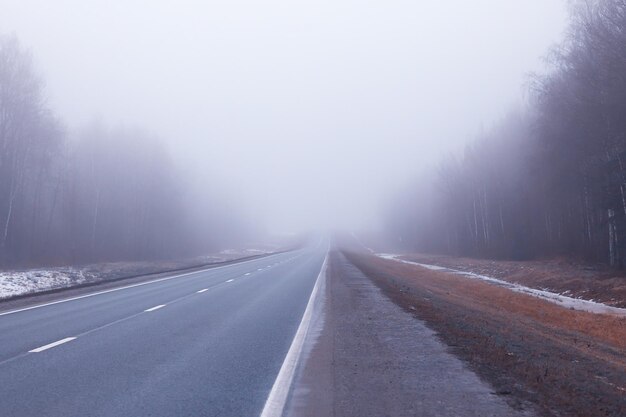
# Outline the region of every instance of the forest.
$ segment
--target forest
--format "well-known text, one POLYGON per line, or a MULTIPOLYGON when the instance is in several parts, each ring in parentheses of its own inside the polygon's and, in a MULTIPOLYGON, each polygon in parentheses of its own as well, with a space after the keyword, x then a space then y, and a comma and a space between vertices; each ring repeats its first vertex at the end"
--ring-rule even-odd
POLYGON ((623 267, 626 261, 626 0, 590 0, 571 2, 567 33, 564 40, 547 54, 548 70, 530 77, 525 104, 482 133, 460 154, 445 158, 432 178, 405 189, 388 208, 387 229, 396 242, 421 251, 487 258, 521 260, 560 256, 623 267))
POLYGON ((37 71, 32 54, 22 47, 16 36, 1 36, 0 41, 0 267, 70 264, 104 261, 163 259, 204 254, 222 244, 227 244, 245 235, 236 218, 216 196, 200 209, 189 207, 194 193, 177 172, 177 168, 158 136, 140 128, 110 127, 96 121, 71 134, 47 103, 43 79, 37 71), (226 235, 216 236, 217 230, 229 229, 228 239, 226 235))

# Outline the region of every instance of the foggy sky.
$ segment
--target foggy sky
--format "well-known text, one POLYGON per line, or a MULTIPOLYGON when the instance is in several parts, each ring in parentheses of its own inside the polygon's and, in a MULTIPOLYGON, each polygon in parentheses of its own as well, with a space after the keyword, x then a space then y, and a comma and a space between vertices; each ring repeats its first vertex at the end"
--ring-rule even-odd
POLYGON ((381 200, 441 158, 444 152, 457 149, 504 114, 522 98, 526 73, 541 68, 541 59, 562 36, 566 8, 563 0, 482 0, 418 1, 385 0, 247 1, 243 0, 201 1, 0 0, 0 32, 17 34, 23 45, 31 49, 46 83, 49 102, 72 131, 96 119, 109 123, 145 127, 166 140, 180 166, 198 184, 217 178, 238 205, 280 229, 322 226, 361 227, 374 224, 381 200))

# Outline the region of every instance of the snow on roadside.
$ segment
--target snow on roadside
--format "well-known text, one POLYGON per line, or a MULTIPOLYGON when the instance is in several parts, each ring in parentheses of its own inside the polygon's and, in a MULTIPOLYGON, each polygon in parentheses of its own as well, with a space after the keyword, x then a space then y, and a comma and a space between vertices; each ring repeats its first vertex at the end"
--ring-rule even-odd
POLYGON ((532 288, 495 278, 469 272, 433 265, 409 261, 400 258, 401 255, 380 253, 376 256, 386 259, 408 264, 415 265, 435 271, 441 271, 463 276, 474 279, 479 279, 501 287, 540 298, 566 308, 600 314, 605 314, 616 315, 622 317, 626 317, 626 309, 622 308, 614 307, 598 302, 570 297, 566 295, 532 288))
POLYGON ((117 262, 94 264, 77 267, 63 267, 40 269, 0 271, 0 300, 20 295, 69 287, 81 284, 107 280, 188 268, 232 260, 245 257, 270 253, 270 251, 254 248, 248 249, 229 249, 217 254, 211 254, 191 259, 175 261, 149 262, 117 262))
POLYGON ((60 288, 83 283, 87 281, 88 275, 82 270, 71 268, 55 268, 53 269, 40 269, 20 271, 8 271, 0 272, 0 299, 43 290, 60 288))
POLYGON ((226 249, 221 251, 220 254, 225 255, 245 255, 247 256, 268 253, 268 251, 266 250, 253 248, 249 248, 247 249, 226 249))

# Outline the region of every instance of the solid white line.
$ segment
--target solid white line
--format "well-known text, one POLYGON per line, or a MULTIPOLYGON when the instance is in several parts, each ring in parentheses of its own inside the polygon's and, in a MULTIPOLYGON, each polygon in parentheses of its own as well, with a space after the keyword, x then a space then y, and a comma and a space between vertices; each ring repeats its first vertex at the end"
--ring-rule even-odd
MULTIPOLYGON (((58 304, 81 299, 95 296, 123 290, 142 286, 160 282, 191 275, 203 273, 209 271, 217 270, 247 263, 258 261, 258 259, 253 259, 251 260, 243 261, 227 265, 207 268, 202 270, 176 275, 143 282, 126 286, 110 289, 69 298, 18 309, 0 313, 0 316, 8 315, 30 310, 58 304)), ((269 257, 280 255, 280 253, 276 254, 267 256, 269 257)), ((101 281, 104 283, 107 281, 101 281)))
POLYGON ((229 283, 235 281, 233 280, 235 279, 230 279, 225 282, 229 283))
POLYGON ((52 343, 51 343, 29 351, 31 353, 38 353, 49 349, 68 342, 76 339, 76 337, 68 337, 52 343))
POLYGON ((208 291, 208 288, 207 288, 205 289, 203 289, 196 292, 198 293, 202 293, 208 291))
POLYGON ((268 397, 260 417, 281 417, 283 413, 288 397, 290 389, 300 358, 313 315, 314 308, 321 284, 326 278, 326 270, 328 255, 328 251, 319 274, 309 299, 301 321, 285 359, 268 397))
POLYGON ((158 305, 154 307, 144 310, 144 312, 151 312, 157 310, 166 306, 165 304, 163 305, 158 305))

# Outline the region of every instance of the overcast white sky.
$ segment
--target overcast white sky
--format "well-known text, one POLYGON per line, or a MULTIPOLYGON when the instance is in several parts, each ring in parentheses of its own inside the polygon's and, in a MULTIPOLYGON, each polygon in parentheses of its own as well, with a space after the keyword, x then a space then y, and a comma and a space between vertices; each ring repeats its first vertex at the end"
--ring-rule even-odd
POLYGON ((522 96, 526 73, 541 68, 541 58, 562 35, 566 17, 564 0, 377 0, 160 1, 156 0, 0 0, 0 32, 14 32, 33 53, 46 82, 51 105, 72 130, 96 118, 114 124, 138 125, 159 134, 168 143, 186 172, 200 181, 216 176, 233 190, 240 202, 281 228, 324 224, 355 226, 371 223, 387 190, 408 181, 427 165, 437 161, 443 152, 456 148, 506 113, 522 96))

